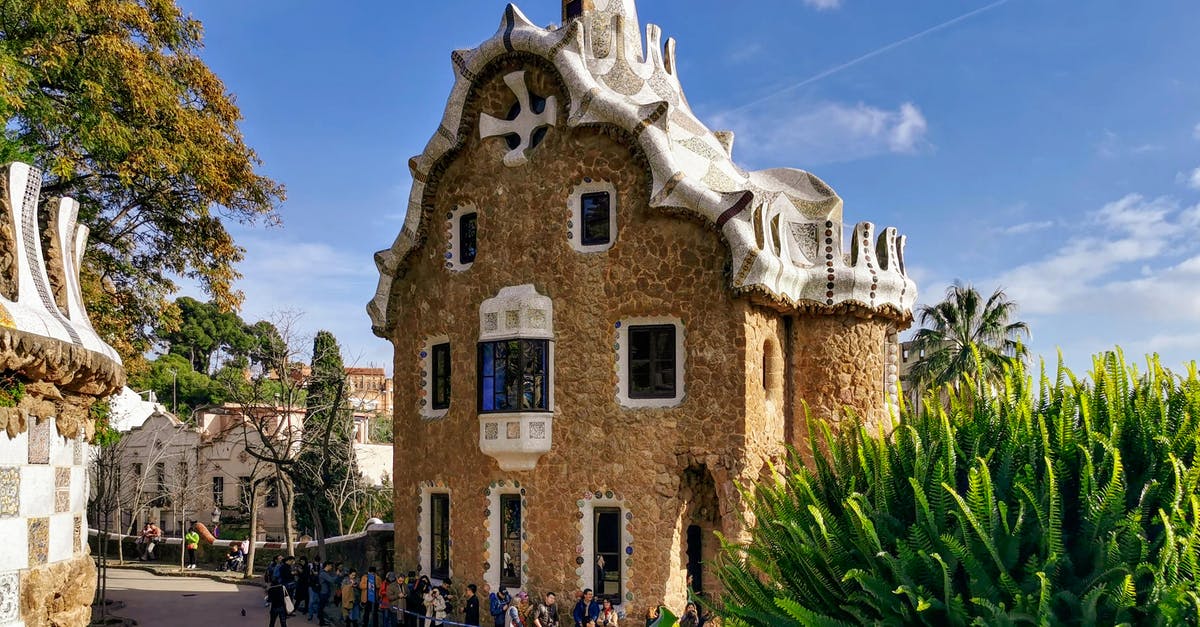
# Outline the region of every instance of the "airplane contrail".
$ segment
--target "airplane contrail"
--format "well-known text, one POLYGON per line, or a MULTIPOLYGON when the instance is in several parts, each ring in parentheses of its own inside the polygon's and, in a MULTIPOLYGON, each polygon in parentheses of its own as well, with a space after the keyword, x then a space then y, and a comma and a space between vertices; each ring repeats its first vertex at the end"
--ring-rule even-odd
POLYGON ((989 4, 973 10, 914 34, 888 44, 869 52, 849 61, 827 69, 800 82, 784 87, 758 99, 731 109, 729 112, 738 112, 822 79, 886 52, 938 31, 942 30, 960 22, 1009 2, 1011 0, 997 0, 989 4))

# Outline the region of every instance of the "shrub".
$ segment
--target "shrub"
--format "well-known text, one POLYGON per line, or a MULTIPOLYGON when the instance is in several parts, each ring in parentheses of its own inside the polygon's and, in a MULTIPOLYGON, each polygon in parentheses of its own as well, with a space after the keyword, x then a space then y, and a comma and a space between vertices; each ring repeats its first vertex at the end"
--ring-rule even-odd
POLYGON ((1096 358, 1090 380, 1078 380, 1060 364, 1054 382, 1042 370, 1037 385, 1021 371, 1009 371, 998 391, 973 400, 950 389, 945 406, 932 396, 928 412, 903 418, 887 436, 856 427, 835 438, 826 424, 812 425, 814 451, 822 441, 829 452, 810 469, 791 461, 780 482, 759 486, 750 497, 757 523, 746 546, 726 545, 719 573, 726 590, 721 609, 727 625, 846 624, 1197 624, 1200 611, 1197 550, 1200 545, 1197 448, 1200 429, 1200 383, 1194 363, 1178 377, 1150 358, 1146 374, 1126 365, 1119 351, 1096 358))

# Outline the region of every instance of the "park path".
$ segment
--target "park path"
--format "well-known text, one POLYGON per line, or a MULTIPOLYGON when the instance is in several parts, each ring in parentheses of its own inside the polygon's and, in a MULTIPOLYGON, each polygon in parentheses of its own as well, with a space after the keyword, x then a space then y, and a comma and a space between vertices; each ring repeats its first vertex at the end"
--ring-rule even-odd
MULTIPOLYGON (((219 627, 266 626, 269 620, 263 604, 264 592, 263 587, 238 585, 197 577, 162 576, 139 570, 112 568, 108 570, 108 598, 124 602, 126 606, 113 614, 137 620, 139 627, 219 627), (246 616, 240 614, 244 608, 246 616)), ((298 625, 304 623, 303 617, 293 617, 293 622, 298 625)))

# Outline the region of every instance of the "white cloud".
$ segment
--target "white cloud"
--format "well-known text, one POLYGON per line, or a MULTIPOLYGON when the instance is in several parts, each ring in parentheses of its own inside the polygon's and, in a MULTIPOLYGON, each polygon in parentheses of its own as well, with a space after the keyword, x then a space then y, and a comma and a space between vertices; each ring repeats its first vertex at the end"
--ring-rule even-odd
POLYGON ((1194 225, 1189 228, 1176 202, 1169 198, 1146 199, 1136 194, 1130 194, 1099 209, 1071 229, 1059 248, 1042 259, 1021 264, 987 282, 1001 286, 1021 305, 1022 311, 1033 314, 1058 314, 1070 311, 1087 311, 1090 307, 1105 304, 1121 279, 1122 271, 1129 272, 1132 264, 1148 264, 1152 268, 1150 277, 1141 281, 1159 281, 1161 274, 1153 270, 1156 260, 1160 268, 1169 245, 1200 233, 1194 225))
POLYGON ((1055 225, 1055 221, 1050 220, 1044 221, 1033 221, 1025 222, 1005 227, 999 229, 1000 233, 1006 235, 1016 235, 1029 233, 1047 229, 1055 225))
POLYGON ((717 113, 712 119, 712 128, 733 130, 739 138, 737 152, 756 167, 771 165, 800 165, 806 167, 827 163, 853 160, 884 154, 914 154, 927 147, 928 122, 918 107, 911 103, 904 103, 892 111, 862 103, 852 104, 826 101, 817 103, 769 102, 745 110, 717 113))
POLYGON ((1189 173, 1180 173, 1177 178, 1191 189, 1200 190, 1200 167, 1198 167, 1189 173))
POLYGON ((841 0, 803 0, 804 4, 818 10, 830 10, 839 8, 841 4, 841 0))

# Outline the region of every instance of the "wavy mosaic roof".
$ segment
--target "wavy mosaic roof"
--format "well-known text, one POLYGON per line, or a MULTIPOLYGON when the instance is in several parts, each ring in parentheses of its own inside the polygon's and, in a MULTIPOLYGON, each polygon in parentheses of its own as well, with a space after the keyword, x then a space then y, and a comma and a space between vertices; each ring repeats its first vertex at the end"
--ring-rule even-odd
MULTIPOLYGON (((377 293, 368 308, 376 334, 387 338, 390 293, 406 259, 419 242, 426 179, 437 162, 458 144, 465 102, 477 76, 491 61, 515 53, 532 54, 553 64, 569 92, 570 108, 566 121, 542 115, 534 123, 569 126, 612 124, 633 135, 650 164, 653 182, 650 206, 690 209, 723 232, 732 260, 731 290, 755 294, 783 307, 819 310, 851 306, 905 321, 910 320, 917 287, 905 272, 903 254, 905 238, 889 227, 877 234, 873 223, 858 222, 845 251, 841 198, 816 176, 798 169, 782 168, 748 172, 732 161, 733 133, 709 130, 691 111, 678 78, 674 39, 663 40, 660 27, 649 23, 642 36, 633 0, 594 0, 593 8, 559 28, 542 28, 530 22, 514 5, 508 5, 497 33, 474 49, 453 51, 451 58, 456 78, 441 125, 422 153, 410 160, 413 182, 405 224, 392 247, 375 255, 381 275, 377 293)), ((507 165, 520 168, 529 145, 524 139, 505 159, 507 165)), ((509 82, 520 99, 521 85, 509 82)), ((481 119, 481 129, 498 121, 481 119)))

